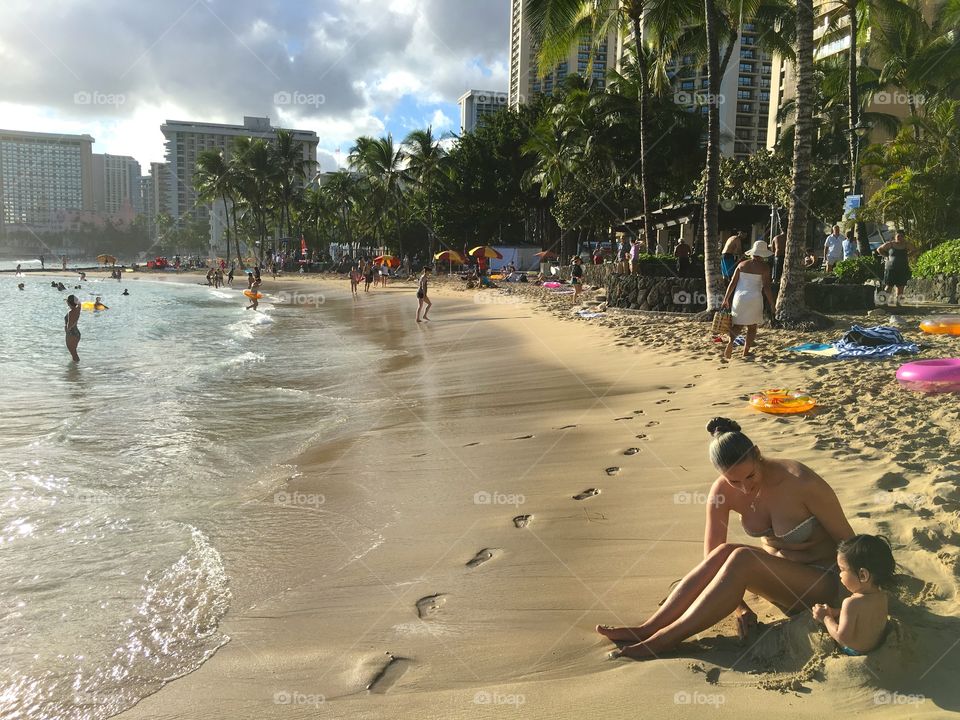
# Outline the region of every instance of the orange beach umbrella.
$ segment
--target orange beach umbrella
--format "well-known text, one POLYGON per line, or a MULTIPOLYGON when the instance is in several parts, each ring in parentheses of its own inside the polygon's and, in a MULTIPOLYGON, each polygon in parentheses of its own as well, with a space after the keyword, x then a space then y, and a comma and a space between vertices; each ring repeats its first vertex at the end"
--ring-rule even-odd
POLYGON ((460 265, 465 264, 466 260, 457 252, 453 250, 446 250, 435 254, 434 259, 437 261, 447 261, 449 265, 449 273, 452 274, 452 264, 455 262, 460 265))
POLYGON ((549 250, 546 250, 533 254, 537 257, 541 258, 542 260, 553 259, 557 257, 557 254, 554 252, 549 250))
POLYGON ((393 268, 399 267, 401 263, 399 259, 394 256, 390 255, 383 255, 373 258, 373 263, 381 265, 385 264, 393 268))

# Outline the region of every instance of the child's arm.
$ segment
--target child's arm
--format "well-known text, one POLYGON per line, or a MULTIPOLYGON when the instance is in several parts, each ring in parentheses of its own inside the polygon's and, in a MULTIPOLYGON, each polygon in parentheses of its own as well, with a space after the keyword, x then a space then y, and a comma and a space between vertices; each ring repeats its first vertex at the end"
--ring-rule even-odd
POLYGON ((833 639, 842 645, 847 646, 852 642, 856 635, 855 631, 859 608, 855 598, 850 597, 843 601, 837 617, 831 614, 824 615, 822 621, 827 631, 833 639))

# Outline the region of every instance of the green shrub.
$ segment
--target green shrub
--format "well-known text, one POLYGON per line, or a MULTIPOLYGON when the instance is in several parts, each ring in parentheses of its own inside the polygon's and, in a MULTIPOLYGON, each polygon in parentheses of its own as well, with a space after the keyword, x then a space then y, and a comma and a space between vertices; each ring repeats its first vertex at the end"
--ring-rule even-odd
POLYGON ((882 267, 881 262, 877 257, 855 257, 838 262, 833 271, 840 282, 844 284, 863 284, 868 281, 882 278, 882 267))
POLYGON ((940 275, 960 276, 960 238, 943 242, 937 246, 923 253, 917 260, 913 269, 913 275, 922 278, 928 278, 940 275))

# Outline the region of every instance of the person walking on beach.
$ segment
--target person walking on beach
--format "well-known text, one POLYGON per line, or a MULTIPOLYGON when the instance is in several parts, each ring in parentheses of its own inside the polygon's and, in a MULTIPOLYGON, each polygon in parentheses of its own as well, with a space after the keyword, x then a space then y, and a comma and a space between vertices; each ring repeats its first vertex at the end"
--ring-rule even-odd
POLYGON ((779 234, 775 235, 773 239, 774 265, 772 275, 772 283, 778 286, 783 275, 783 270, 785 262, 786 244, 786 226, 784 226, 779 234))
POLYGON ((80 359, 77 350, 81 335, 77 325, 81 312, 81 305, 74 294, 70 294, 66 300, 69 308, 64 320, 65 338, 67 348, 71 355, 74 362, 79 362, 80 359))
POLYGON ((691 259, 692 249, 681 236, 678 240, 673 252, 677 262, 676 269, 679 277, 688 277, 693 263, 691 259))
POLYGON ((234 267, 232 263, 227 276, 227 286, 232 287, 234 278, 234 267))
POLYGON ((369 289, 374 280, 374 275, 372 263, 370 260, 365 260, 364 265, 363 272, 365 284, 364 292, 369 292, 369 289))
POLYGON ((748 592, 759 595, 791 615, 834 601, 841 586, 836 564, 839 545, 855 536, 832 487, 812 469, 794 460, 768 457, 742 432, 739 424, 727 418, 715 418, 708 423, 707 430, 712 435, 709 456, 719 475, 708 492, 703 561, 684 576, 652 616, 637 627, 612 627, 598 624, 596 632, 624 646, 614 653, 635 658, 650 658, 676 647, 680 642, 714 625, 735 612, 739 638, 746 639, 758 619, 743 597, 748 592), (732 513, 738 515, 745 533, 761 540, 760 546, 730 543, 727 536, 732 513))
POLYGON ((905 287, 911 276, 911 271, 909 266, 908 255, 910 247, 906 240, 904 232, 898 230, 893 239, 879 246, 875 252, 881 257, 886 254, 886 258, 883 281, 885 292, 890 294, 896 286, 896 306, 901 305, 905 287))
POLYGON ((631 274, 637 273, 639 270, 639 257, 642 251, 641 252, 640 237, 634 238, 629 251, 629 270, 631 274))
POLYGON ((848 236, 843 239, 842 243, 843 259, 845 260, 860 257, 859 249, 856 240, 852 237, 848 236))
POLYGON ((828 273, 832 271, 836 264, 844 258, 843 243, 845 239, 840 232, 840 225, 834 225, 831 234, 826 236, 824 244, 824 255, 826 266, 825 270, 828 273))
POLYGON ((19 262, 16 267, 15 276, 18 277, 22 277, 21 265, 19 262))
POLYGON ((256 312, 258 308, 259 292, 262 282, 260 275, 259 269, 257 266, 251 276, 251 285, 249 290, 251 303, 246 309, 252 309, 256 312))
POLYGON ((355 266, 350 268, 349 276, 352 296, 357 297, 359 284, 362 278, 362 275, 358 267, 355 266))
POLYGON ((576 304, 582 291, 583 279, 584 271, 582 265, 582 259, 578 256, 574 256, 572 262, 570 282, 574 290, 573 301, 576 304))
POLYGON ((45 270, 45 260, 44 255, 39 255, 39 260, 41 264, 41 270, 45 270))
POLYGON ((417 322, 421 323, 421 311, 423 311, 422 320, 429 322, 428 313, 433 305, 428 296, 428 278, 431 272, 430 266, 424 266, 423 271, 419 279, 417 295, 418 303, 418 308, 416 318, 417 322), (427 308, 424 310, 424 305, 427 308))
POLYGON ((729 341, 724 351, 724 358, 731 359, 736 338, 741 328, 747 329, 743 354, 744 359, 750 357, 758 326, 763 319, 763 301, 765 297, 772 308, 776 306, 772 292, 770 267, 766 259, 773 255, 764 241, 757 241, 747 254, 749 258, 738 265, 729 284, 721 307, 731 310, 732 327, 730 331, 729 341))
POLYGON ((743 253, 742 246, 742 241, 745 237, 745 233, 738 230, 735 234, 729 237, 725 243, 721 255, 721 274, 724 280, 729 283, 733 276, 740 257, 743 253))

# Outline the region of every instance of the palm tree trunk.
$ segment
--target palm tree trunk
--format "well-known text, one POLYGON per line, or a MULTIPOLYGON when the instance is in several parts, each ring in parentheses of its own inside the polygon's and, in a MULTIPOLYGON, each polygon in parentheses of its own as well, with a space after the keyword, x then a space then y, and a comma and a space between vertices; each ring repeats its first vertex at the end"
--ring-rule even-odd
POLYGON ((797 82, 795 131, 790 212, 784 269, 776 305, 776 318, 779 323, 797 327, 823 323, 826 319, 809 312, 805 306, 804 296, 805 278, 802 258, 807 239, 811 182, 811 160, 814 137, 813 110, 815 99, 813 23, 814 14, 813 0, 798 0, 796 21, 797 39, 796 64, 797 82))
POLYGON ((239 242, 239 228, 237 224, 236 213, 236 203, 231 197, 231 213, 233 221, 234 231, 234 236, 235 252, 237 259, 237 261, 241 271, 245 271, 245 264, 241 252, 239 242))
MULTIPOLYGON (((858 0, 848 0, 848 19, 850 30, 850 43, 848 61, 848 102, 849 106, 848 121, 850 176, 851 194, 858 194, 861 190, 859 180, 860 175, 859 160, 859 147, 860 139, 855 130, 859 122, 860 107, 858 81, 858 19, 857 12, 858 0)), ((855 225, 855 233, 858 244, 858 250, 862 257, 868 257, 871 251, 863 223, 858 221, 855 225)))
POLYGON ((708 106, 708 120, 706 174, 703 208, 703 245, 707 303, 707 311, 712 312, 718 308, 725 291, 719 269, 719 232, 718 223, 720 156, 720 123, 718 98, 720 78, 719 69, 719 53, 716 22, 717 18, 714 0, 704 0, 705 28, 708 51, 708 86, 711 97, 708 106))
POLYGON ((227 252, 226 263, 228 267, 230 264, 230 254, 231 250, 230 245, 231 241, 230 230, 230 220, 226 194, 222 194, 221 197, 225 212, 224 217, 226 233, 226 248, 227 252))
POLYGON ((653 235, 652 220, 652 210, 650 206, 646 156, 649 144, 649 135, 647 126, 648 104, 648 70, 642 35, 643 25, 643 0, 634 0, 631 6, 630 15, 633 26, 639 77, 639 88, 638 92, 639 110, 640 159, 639 164, 639 171, 644 220, 644 230, 646 234, 647 248, 649 253, 654 254, 657 246, 653 235))

